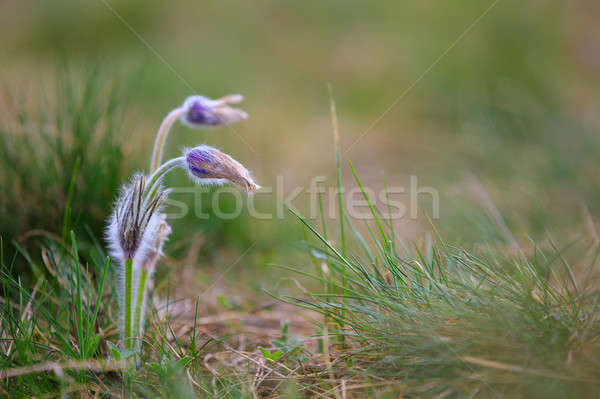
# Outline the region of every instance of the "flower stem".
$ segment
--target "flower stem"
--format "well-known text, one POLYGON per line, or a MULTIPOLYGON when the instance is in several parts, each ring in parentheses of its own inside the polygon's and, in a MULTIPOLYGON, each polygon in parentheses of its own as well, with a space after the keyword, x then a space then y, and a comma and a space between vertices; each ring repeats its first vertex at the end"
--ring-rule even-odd
POLYGON ((136 347, 138 348, 141 346, 139 341, 141 341, 143 324, 142 316, 146 291, 146 285, 148 274, 148 270, 144 269, 140 269, 137 282, 136 297, 134 312, 133 332, 136 336, 136 347))
POLYGON ((182 162, 184 162, 184 157, 178 157, 170 160, 161 165, 148 177, 147 182, 145 186, 144 195, 145 198, 151 193, 157 189, 157 185, 167 173, 176 168, 182 166, 182 162))
POLYGON ((132 290, 133 270, 132 259, 128 258, 125 262, 125 282, 124 305, 124 349, 131 349, 131 345, 132 333, 131 329, 132 327, 131 319, 132 301, 132 290))
POLYGON ((180 117, 186 113, 186 108, 180 107, 171 111, 163 120, 158 130, 156 135, 150 167, 150 173, 153 173, 159 166, 161 162, 164 146, 170 130, 172 126, 177 120, 180 117))

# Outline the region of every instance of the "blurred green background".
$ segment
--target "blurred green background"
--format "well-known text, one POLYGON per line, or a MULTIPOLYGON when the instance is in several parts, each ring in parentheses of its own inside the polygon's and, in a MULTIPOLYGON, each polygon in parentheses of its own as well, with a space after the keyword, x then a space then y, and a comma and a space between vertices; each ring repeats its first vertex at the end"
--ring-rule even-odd
MULTIPOLYGON (((562 237, 575 238, 581 234, 587 207, 594 218, 600 213, 599 160, 600 50, 600 4, 595 1, 418 1, 159 1, 155 0, 11 1, 0 2, 0 42, 3 136, 17 135, 34 147, 47 145, 28 137, 47 122, 38 116, 56 108, 64 81, 73 82, 74 92, 84 92, 86 77, 100 75, 95 91, 103 99, 114 85, 119 93, 115 105, 88 126, 110 131, 109 150, 90 143, 83 158, 73 191, 72 225, 80 231, 89 226, 97 238, 118 186, 130 172, 146 168, 154 135, 163 116, 191 94, 200 93, 213 97, 240 92, 247 97, 241 107, 251 115, 248 121, 226 128, 200 132, 177 126, 169 140, 169 154, 176 154, 181 146, 207 142, 234 156, 250 169, 263 187, 274 187, 278 175, 284 177, 286 193, 298 186, 306 187, 315 175, 327 176, 326 185, 336 184, 327 83, 332 83, 340 124, 345 187, 356 186, 345 161, 352 160, 365 186, 381 189, 383 171, 389 186, 408 187, 411 174, 418 177, 420 185, 434 187, 440 194, 440 220, 434 221, 451 240, 475 244, 483 239, 503 245, 510 240, 503 228, 489 227, 496 208, 516 240, 526 246, 529 238, 542 239, 547 230, 559 231, 562 237), (107 126, 105 114, 117 121, 107 126), (18 109, 26 109, 28 117, 21 117, 18 109), (103 166, 104 154, 114 154, 103 166), (84 209, 93 202, 94 213, 84 209)), ((228 265, 244 254, 244 265, 260 268, 289 252, 290 240, 300 238, 300 227, 292 220, 254 220, 245 214, 234 220, 198 220, 192 216, 172 222, 176 231, 167 251, 179 259, 200 246, 203 264, 228 265)), ((63 164, 56 172, 58 189, 53 189, 52 175, 42 178, 32 152, 23 147, 4 145, 5 155, 0 175, 2 212, 0 230, 6 242, 36 228, 60 234, 75 157, 49 161, 50 165, 63 164), (17 187, 12 169, 17 169, 22 181, 17 187)), ((393 222, 401 238, 418 239, 430 229, 424 214, 432 211, 426 200, 418 219, 404 218, 393 222)), ((260 194, 256 207, 265 211, 274 207, 274 197, 260 194)), ((184 176, 171 176, 171 185, 187 185, 184 176)), ((307 196, 301 196, 295 204, 306 211, 307 196)))

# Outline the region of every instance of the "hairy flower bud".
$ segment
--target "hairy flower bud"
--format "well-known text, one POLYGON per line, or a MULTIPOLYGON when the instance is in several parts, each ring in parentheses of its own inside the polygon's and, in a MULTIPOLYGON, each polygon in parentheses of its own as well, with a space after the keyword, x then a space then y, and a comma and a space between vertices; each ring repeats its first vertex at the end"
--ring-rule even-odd
POLYGON ((237 185, 248 192, 251 192, 260 188, 253 180, 248 170, 242 165, 228 155, 210 146, 202 145, 197 147, 185 149, 183 154, 186 168, 191 179, 200 184, 222 184, 228 181, 237 185))
POLYGON ((121 193, 111 216, 107 232, 107 237, 113 256, 122 262, 126 259, 133 259, 140 250, 144 251, 151 245, 160 222, 160 211, 168 192, 158 188, 148 196, 144 196, 145 186, 145 175, 135 175, 129 184, 123 186, 121 193))
POLYGON ((190 96, 183 104, 184 113, 181 117, 181 122, 191 127, 207 127, 224 125, 247 119, 247 113, 239 109, 230 107, 229 104, 234 104, 239 102, 244 98, 238 94, 226 96, 220 99, 214 100, 198 95, 190 96))

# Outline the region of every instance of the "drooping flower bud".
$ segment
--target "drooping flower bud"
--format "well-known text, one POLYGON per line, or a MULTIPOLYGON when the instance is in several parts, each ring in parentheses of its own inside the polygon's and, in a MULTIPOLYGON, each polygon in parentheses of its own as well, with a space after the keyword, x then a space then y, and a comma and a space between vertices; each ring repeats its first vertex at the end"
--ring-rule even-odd
POLYGON ((135 255, 146 250, 151 247, 161 220, 160 211, 168 192, 158 187, 154 192, 147 196, 144 195, 145 187, 145 175, 135 175, 129 184, 124 185, 113 211, 107 231, 107 238, 113 257, 124 263, 125 259, 133 259, 135 255))
POLYGON ((181 117, 181 122, 191 127, 210 127, 214 126, 225 125, 247 119, 247 113, 239 109, 230 107, 229 105, 239 103, 243 99, 242 95, 236 94, 223 97, 222 99, 213 100, 204 96, 196 95, 187 98, 183 105, 184 114, 181 117))
POLYGON ((248 192, 256 190, 261 187, 256 184, 245 167, 228 155, 210 146, 203 145, 192 148, 185 149, 183 154, 186 168, 191 179, 200 184, 223 184, 226 182, 232 182, 248 192))

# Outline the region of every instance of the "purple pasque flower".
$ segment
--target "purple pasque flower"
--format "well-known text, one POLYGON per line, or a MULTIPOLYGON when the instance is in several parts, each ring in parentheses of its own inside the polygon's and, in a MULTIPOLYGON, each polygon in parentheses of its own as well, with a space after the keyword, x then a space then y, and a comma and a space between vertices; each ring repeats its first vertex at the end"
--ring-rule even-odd
POLYGON ((257 190, 260 186, 255 183, 251 176, 249 171, 241 164, 226 154, 212 147, 205 145, 185 149, 183 153, 185 166, 191 179, 200 184, 222 184, 230 182, 249 192, 257 190))
POLYGON ((195 95, 187 98, 183 105, 184 113, 181 117, 181 122, 191 127, 209 127, 225 125, 247 119, 248 114, 240 109, 230 107, 229 105, 238 103, 242 101, 243 96, 238 94, 232 94, 216 100, 213 100, 201 95, 195 95))

